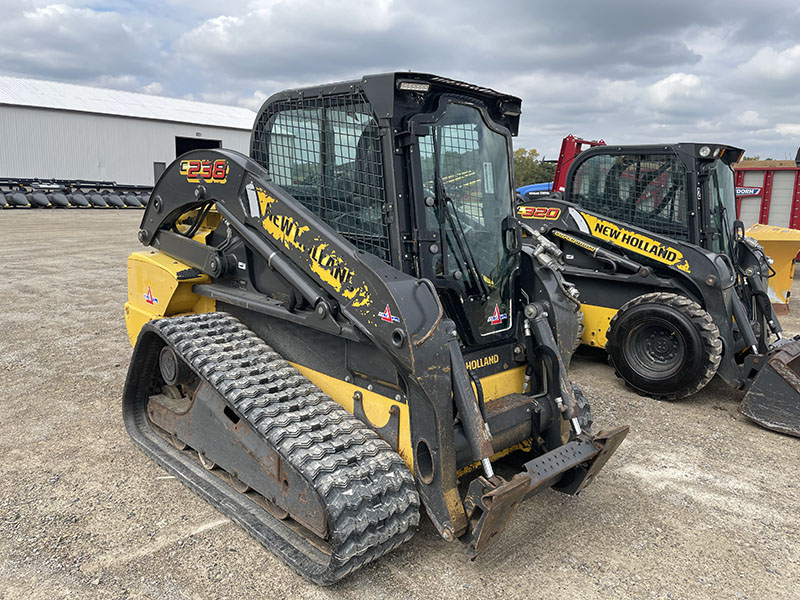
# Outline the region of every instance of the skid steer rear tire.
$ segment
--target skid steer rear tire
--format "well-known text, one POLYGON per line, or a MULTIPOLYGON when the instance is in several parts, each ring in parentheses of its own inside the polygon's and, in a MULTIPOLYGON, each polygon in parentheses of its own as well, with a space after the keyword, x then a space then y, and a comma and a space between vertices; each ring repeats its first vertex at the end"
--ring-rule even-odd
POLYGON ((612 319, 608 331, 606 348, 615 371, 627 384, 639 393, 663 400, 675 400, 687 397, 699 391, 714 377, 721 359, 722 343, 718 329, 708 313, 698 304, 687 297, 671 293, 649 293, 635 298, 623 305, 612 319))

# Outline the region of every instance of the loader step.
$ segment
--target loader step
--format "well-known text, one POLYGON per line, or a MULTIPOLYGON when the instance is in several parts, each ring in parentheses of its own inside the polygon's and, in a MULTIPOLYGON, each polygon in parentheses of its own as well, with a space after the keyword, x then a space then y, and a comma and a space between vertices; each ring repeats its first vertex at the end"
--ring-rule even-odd
POLYGON ((127 380, 123 402, 123 414, 129 434, 144 451, 193 490, 241 526, 304 577, 326 586, 400 545, 412 536, 419 519, 419 500, 412 477, 401 457, 370 429, 317 388, 243 324, 226 313, 210 313, 152 321, 144 327, 136 345, 127 380), (297 471, 318 494, 326 512, 327 534, 323 543, 313 534, 304 535, 302 528, 272 516, 276 514, 210 472, 188 452, 180 452, 155 430, 145 414, 148 401, 159 381, 157 356, 165 344, 170 346, 204 382, 214 388, 239 418, 243 418, 290 467, 297 471))
POLYGON ((521 502, 535 494, 551 486, 567 494, 577 494, 591 481, 626 437, 629 429, 626 425, 606 431, 602 431, 592 438, 584 437, 573 440, 525 463, 524 470, 518 473, 509 481, 499 479, 491 482, 480 475, 471 482, 465 502, 465 506, 471 526, 469 532, 460 538, 469 557, 475 558, 495 544, 521 502))

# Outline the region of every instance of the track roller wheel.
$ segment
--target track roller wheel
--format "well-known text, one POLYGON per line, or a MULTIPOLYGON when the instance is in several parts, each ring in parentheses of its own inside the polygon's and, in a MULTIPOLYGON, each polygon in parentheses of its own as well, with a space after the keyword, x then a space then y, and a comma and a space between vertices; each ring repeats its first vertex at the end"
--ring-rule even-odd
POLYGON ((722 344, 718 329, 708 313, 698 304, 687 297, 671 293, 649 293, 635 298, 623 305, 610 322, 606 348, 617 374, 631 387, 639 393, 663 400, 675 400, 687 397, 701 390, 714 376, 721 360, 722 344))
POLYGON ((177 450, 182 451, 186 450, 187 444, 181 441, 176 435, 172 434, 170 437, 170 442, 177 450))
POLYGON ((271 515, 277 519, 282 520, 286 519, 289 515, 289 513, 274 502, 269 499, 265 497, 262 497, 264 507, 271 515))
POLYGON ((216 463, 207 458, 203 452, 198 452, 198 458, 200 462, 205 469, 210 471, 216 468, 216 463))
POLYGON ((248 492, 250 489, 249 485, 243 482, 234 475, 229 473, 228 475, 231 486, 238 492, 243 494, 248 492))

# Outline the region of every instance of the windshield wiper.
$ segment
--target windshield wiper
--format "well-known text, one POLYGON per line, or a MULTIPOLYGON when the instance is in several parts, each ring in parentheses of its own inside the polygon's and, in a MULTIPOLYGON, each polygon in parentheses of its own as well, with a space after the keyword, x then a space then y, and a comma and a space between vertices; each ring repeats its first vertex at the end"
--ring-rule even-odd
POLYGON ((487 299, 490 294, 488 287, 477 265, 477 263, 466 240, 464 227, 457 210, 451 199, 447 195, 443 181, 440 176, 436 176, 435 184, 436 186, 436 193, 441 202, 442 209, 446 217, 449 221, 457 245, 463 259, 464 264, 479 288, 481 296, 481 301, 487 299))

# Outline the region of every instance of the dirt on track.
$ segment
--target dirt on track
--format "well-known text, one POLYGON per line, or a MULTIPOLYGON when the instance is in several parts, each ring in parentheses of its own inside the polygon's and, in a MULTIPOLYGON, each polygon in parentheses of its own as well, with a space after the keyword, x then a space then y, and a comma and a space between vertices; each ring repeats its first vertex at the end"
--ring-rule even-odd
MULTIPOLYGON (((121 309, 126 297, 126 256, 140 248, 135 238, 141 211, 68 210, 7 210, 1 211, 0 348, 0 599, 111 598, 573 598, 798 598, 800 594, 800 440, 755 427, 736 411, 742 395, 716 380, 691 400, 663 404, 628 391, 599 356, 577 357, 570 373, 591 400, 597 427, 630 423, 631 433, 596 481, 577 498, 548 491, 523 504, 499 543, 487 556, 472 563, 437 535, 425 516, 413 541, 329 589, 308 584, 226 518, 165 473, 130 442, 120 416, 120 397, 131 352, 121 309)), ((800 318, 783 318, 787 331, 800 332, 800 318)))

